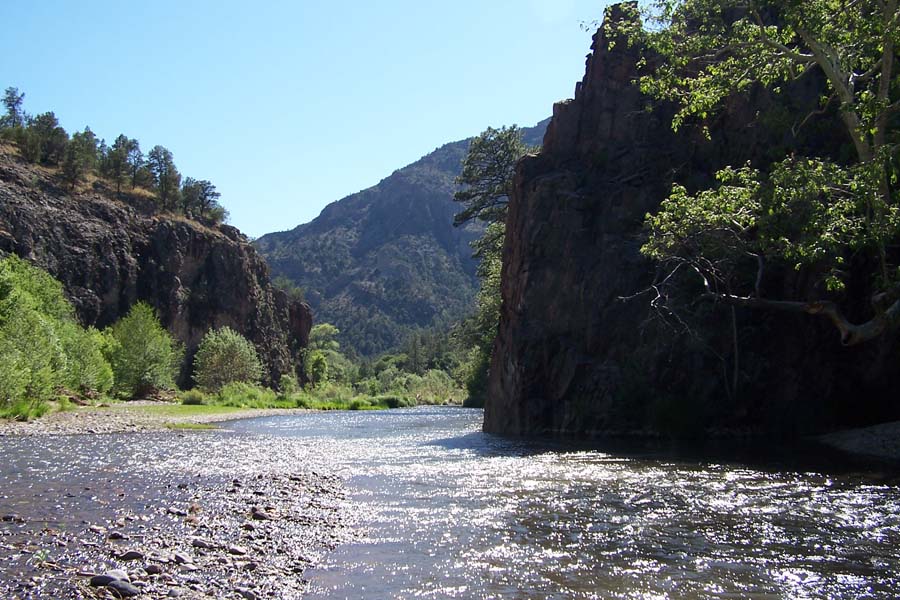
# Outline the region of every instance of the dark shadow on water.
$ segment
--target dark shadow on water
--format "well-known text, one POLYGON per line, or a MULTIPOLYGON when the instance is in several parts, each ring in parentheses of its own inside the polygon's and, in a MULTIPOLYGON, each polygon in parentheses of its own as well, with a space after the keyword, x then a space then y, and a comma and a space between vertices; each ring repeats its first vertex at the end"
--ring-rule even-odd
POLYGON ((855 475, 881 483, 900 484, 900 465, 849 455, 813 441, 803 440, 794 442, 766 439, 692 441, 656 438, 612 438, 587 441, 544 437, 531 439, 503 436, 481 432, 472 433, 430 441, 428 445, 433 445, 449 450, 467 450, 484 457, 508 456, 525 457, 547 454, 562 454, 582 452, 597 452, 612 458, 670 463, 682 463, 686 466, 707 465, 726 465, 732 467, 744 467, 766 472, 813 472, 829 475, 855 475))

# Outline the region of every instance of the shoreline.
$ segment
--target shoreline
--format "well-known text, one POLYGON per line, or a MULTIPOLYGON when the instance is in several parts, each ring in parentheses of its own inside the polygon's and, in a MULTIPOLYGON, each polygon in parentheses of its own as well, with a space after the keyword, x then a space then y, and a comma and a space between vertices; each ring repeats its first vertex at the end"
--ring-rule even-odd
POLYGON ((78 407, 71 410, 52 412, 31 421, 0 420, 0 438, 9 437, 51 435, 73 435, 123 433, 141 433, 180 430, 203 429, 205 424, 211 426, 230 421, 262 417, 306 413, 312 410, 300 408, 239 408, 212 406, 187 406, 170 402, 144 400, 119 403, 101 406, 78 407))

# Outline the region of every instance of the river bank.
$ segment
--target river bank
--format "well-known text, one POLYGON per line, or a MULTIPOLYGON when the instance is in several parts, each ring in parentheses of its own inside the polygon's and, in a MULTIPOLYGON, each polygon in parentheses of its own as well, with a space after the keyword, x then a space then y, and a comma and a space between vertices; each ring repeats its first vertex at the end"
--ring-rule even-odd
POLYGON ((198 429, 227 421, 259 417, 294 414, 305 409, 251 409, 220 406, 187 406, 171 402, 151 401, 135 401, 101 406, 78 406, 69 410, 52 412, 31 421, 0 420, 0 436, 61 435, 124 433, 164 431, 174 429, 198 429))
MULTIPOLYGON (((164 428, 169 419, 119 420, 120 413, 103 409, 76 412, 62 421, 54 420, 21 436, 9 435, 0 439, 0 449, 6 458, 0 495, 0 597, 15 600, 38 598, 68 598, 77 599, 135 597, 153 600, 165 598, 300 598, 305 588, 304 570, 353 533, 343 480, 316 463, 297 444, 286 441, 230 435, 228 431, 155 431, 131 434, 134 427, 164 428), (85 433, 102 418, 113 418, 105 427, 119 427, 127 435, 58 435, 63 429, 85 433), (40 434, 52 435, 52 442, 44 441, 40 434)), ((213 422, 248 414, 281 414, 274 411, 236 411, 217 415, 194 415, 197 422, 213 422)))

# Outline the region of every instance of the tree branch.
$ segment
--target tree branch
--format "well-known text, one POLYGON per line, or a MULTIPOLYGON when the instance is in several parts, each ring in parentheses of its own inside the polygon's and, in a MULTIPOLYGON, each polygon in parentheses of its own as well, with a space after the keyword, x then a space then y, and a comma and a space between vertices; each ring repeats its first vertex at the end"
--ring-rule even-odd
POLYGON ((808 302, 772 300, 712 292, 708 291, 704 298, 733 306, 749 308, 799 313, 827 317, 841 333, 841 343, 845 346, 854 346, 875 339, 890 330, 900 326, 900 300, 896 300, 885 310, 863 324, 853 324, 843 314, 837 304, 831 301, 816 301, 808 302))

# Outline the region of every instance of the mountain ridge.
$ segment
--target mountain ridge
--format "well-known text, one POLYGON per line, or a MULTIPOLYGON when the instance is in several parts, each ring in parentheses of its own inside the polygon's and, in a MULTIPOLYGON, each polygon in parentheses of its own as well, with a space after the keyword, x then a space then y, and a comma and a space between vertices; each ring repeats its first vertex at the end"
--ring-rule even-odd
MULTIPOLYGON (((340 342, 360 355, 374 355, 397 347, 407 335, 418 328, 445 325, 460 318, 470 309, 478 284, 470 245, 483 231, 480 223, 453 228, 453 217, 460 208, 452 199, 458 187, 455 181, 472 138, 446 143, 420 159, 393 172, 373 186, 328 204, 316 218, 287 231, 264 234, 253 243, 269 264, 274 277, 284 276, 305 290, 306 299, 314 310, 316 322, 333 322, 341 331, 340 342)), ((539 145, 549 119, 522 131, 527 144, 539 145)))

